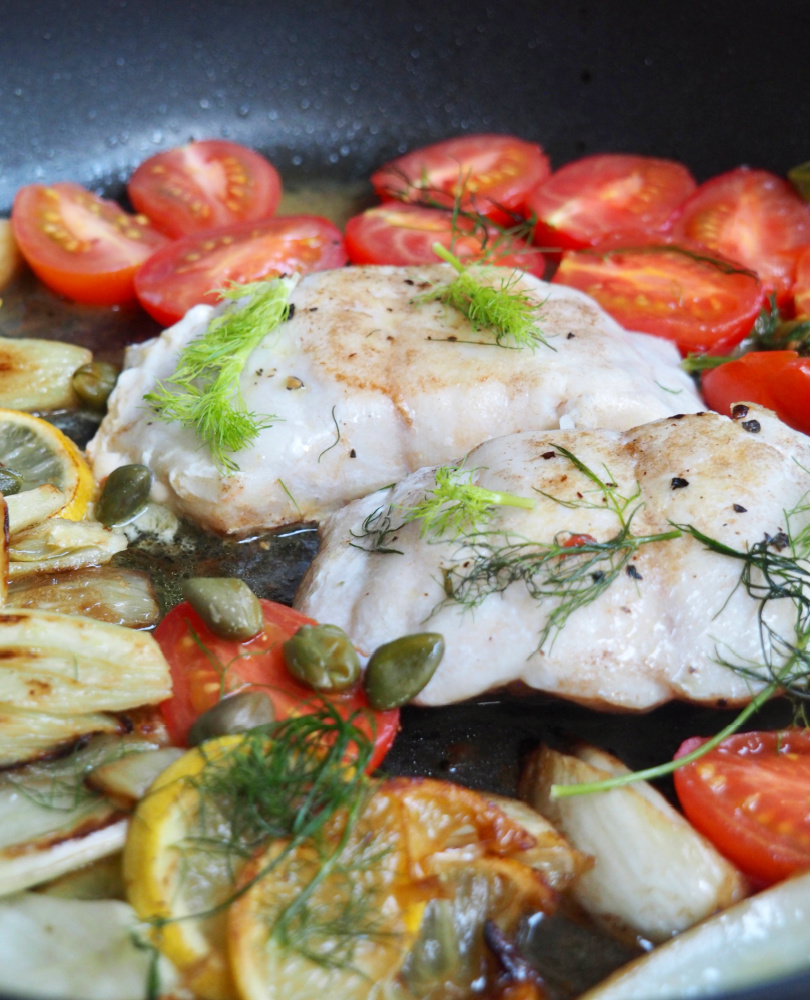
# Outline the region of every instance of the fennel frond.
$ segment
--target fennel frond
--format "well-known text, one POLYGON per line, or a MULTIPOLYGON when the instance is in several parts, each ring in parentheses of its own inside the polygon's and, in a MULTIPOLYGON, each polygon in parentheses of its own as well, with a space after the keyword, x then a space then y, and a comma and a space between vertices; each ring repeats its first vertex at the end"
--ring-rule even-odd
POLYGON ((289 313, 289 296, 299 277, 293 276, 242 285, 233 284, 220 290, 220 295, 229 301, 223 312, 213 319, 204 333, 193 340, 181 351, 174 374, 143 397, 163 421, 175 421, 193 429, 210 450, 215 466, 224 476, 239 471, 232 455, 252 443, 263 429, 277 419, 272 415, 261 416, 247 410, 239 383, 240 375, 250 354, 266 336, 286 320, 289 313))

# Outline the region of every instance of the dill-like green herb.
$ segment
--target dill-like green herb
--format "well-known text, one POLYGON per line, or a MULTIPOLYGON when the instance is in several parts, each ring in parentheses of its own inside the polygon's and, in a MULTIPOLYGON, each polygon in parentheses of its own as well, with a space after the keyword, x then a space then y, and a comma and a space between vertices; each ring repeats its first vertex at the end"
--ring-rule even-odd
POLYGON ((738 730, 777 693, 782 692, 794 699, 800 717, 804 715, 804 705, 810 698, 810 524, 794 535, 791 529, 791 521, 810 510, 810 505, 804 500, 792 510, 785 513, 787 531, 761 540, 742 551, 713 539, 692 525, 677 525, 681 531, 689 534, 711 551, 742 562, 740 576, 734 590, 741 586, 758 604, 757 617, 762 658, 760 663, 745 662, 717 654, 717 662, 761 687, 742 711, 727 725, 711 738, 687 755, 643 770, 631 772, 602 781, 570 785, 552 785, 551 796, 557 798, 606 791, 641 780, 653 780, 664 776, 700 758, 738 730), (794 635, 790 638, 777 634, 765 620, 764 613, 769 604, 777 600, 788 600, 795 606, 794 635), (784 549, 789 549, 790 555, 783 555, 784 549))
POLYGON ((247 410, 240 387, 239 378, 249 355, 267 335, 285 321, 289 313, 289 295, 299 278, 293 276, 243 285, 233 284, 219 292, 222 297, 230 300, 224 311, 211 322, 204 333, 193 340, 181 351, 175 373, 143 397, 162 420, 180 422, 183 426, 192 428, 209 448, 215 465, 223 475, 238 472, 238 465, 231 456, 254 441, 262 430, 278 418, 272 415, 260 416, 247 410))
POLYGON ((437 286, 420 297, 417 301, 437 300, 458 310, 467 317, 474 331, 486 329, 491 331, 498 346, 517 348, 527 347, 533 350, 540 344, 555 350, 536 325, 540 306, 526 294, 515 287, 521 275, 515 270, 506 278, 500 277, 494 285, 483 279, 496 276, 495 269, 479 265, 465 265, 438 241, 432 248, 437 255, 456 270, 457 276, 451 282, 437 286))
POLYGON ((199 919, 220 913, 272 872, 291 861, 302 847, 315 860, 301 892, 273 913, 268 935, 281 946, 291 948, 328 967, 349 967, 357 940, 374 936, 377 925, 376 900, 348 891, 344 899, 333 898, 325 915, 315 899, 316 890, 334 873, 342 884, 351 886, 374 859, 369 843, 357 850, 348 845, 376 783, 365 774, 374 746, 357 724, 360 712, 345 720, 330 703, 315 697, 309 711, 249 732, 237 745, 211 757, 200 774, 186 779, 199 794, 199 826, 179 847, 190 863, 195 856, 217 855, 247 861, 263 843, 278 842, 278 850, 259 872, 211 909, 175 919, 199 919), (338 942, 330 936, 340 926, 344 929, 338 942))
MULTIPOLYGON (((394 523, 393 514, 395 509, 393 504, 379 506, 365 518, 358 532, 351 531, 352 538, 360 540, 369 539, 368 545, 351 542, 351 547, 358 548, 364 551, 385 554, 404 554, 402 550, 391 547, 388 543, 389 538, 403 527, 403 522, 394 523)), ((391 485, 383 489, 392 489, 391 485)))
POLYGON ((403 523, 421 520, 420 534, 424 536, 429 534, 435 537, 457 537, 464 532, 480 530, 492 516, 496 506, 508 506, 526 509, 533 509, 536 502, 533 498, 520 496, 506 492, 490 490, 474 484, 472 480, 476 470, 447 465, 437 469, 435 475, 435 486, 421 501, 410 507, 403 508, 403 523))
POLYGON ((555 451, 564 456, 594 483, 600 500, 595 503, 584 498, 569 502, 542 492, 546 497, 563 506, 613 510, 620 526, 614 536, 601 542, 584 535, 568 532, 558 533, 551 543, 537 542, 508 531, 475 531, 460 535, 463 546, 462 558, 445 572, 445 588, 449 599, 470 608, 476 607, 492 593, 501 593, 514 583, 522 582, 533 599, 556 601, 540 634, 538 650, 561 630, 574 611, 595 601, 627 567, 638 549, 645 544, 670 540, 681 536, 680 527, 650 535, 634 535, 631 523, 641 507, 639 486, 629 497, 622 496, 610 479, 604 480, 567 449, 555 444, 555 451))
POLYGON ((336 406, 333 406, 331 410, 331 416, 335 427, 336 435, 335 441, 324 449, 318 456, 318 463, 320 463, 321 458, 323 455, 337 446, 341 439, 341 434, 339 425, 335 415, 336 406))

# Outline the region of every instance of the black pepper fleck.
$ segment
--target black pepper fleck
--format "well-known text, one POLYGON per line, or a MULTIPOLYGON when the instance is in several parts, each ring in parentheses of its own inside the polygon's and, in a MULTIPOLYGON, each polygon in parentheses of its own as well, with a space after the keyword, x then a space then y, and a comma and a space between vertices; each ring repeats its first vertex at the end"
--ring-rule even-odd
POLYGON ((779 551, 787 547, 790 543, 790 537, 783 531, 779 531, 774 536, 770 536, 766 531, 765 536, 765 540, 769 546, 779 551))
POLYGON ((406 285, 408 285, 412 286, 416 283, 412 280, 414 279, 407 278, 403 280, 406 285))
POLYGON ((575 339, 575 335, 573 332, 569 332, 567 335, 566 339, 575 339))
POLYGON ((749 409, 747 405, 743 404, 736 404, 732 409, 731 413, 732 419, 739 420, 744 418, 748 415, 749 409))
POLYGON ((351 458, 356 458, 356 451, 353 447, 350 451, 349 456, 351 458))
POLYGON ((759 421, 753 419, 748 421, 743 421, 741 425, 744 430, 749 433, 755 434, 760 432, 761 428, 759 421))
POLYGON ((294 303, 290 303, 288 308, 287 319, 288 321, 292 319, 295 313, 295 308, 296 308, 294 303))
POLYGON ((747 508, 740 504, 734 502, 733 507, 734 511, 738 513, 743 513, 747 512, 747 508))
POLYGON ((556 457, 556 452, 552 451, 549 451, 542 454, 541 456, 544 460, 548 460, 556 457))
POLYGON ((673 477, 671 481, 671 489, 674 490, 685 488, 689 485, 689 481, 684 478, 680 477, 673 477))
POLYGON ((629 563, 626 568, 627 575, 633 579, 638 580, 644 579, 633 563, 629 563))

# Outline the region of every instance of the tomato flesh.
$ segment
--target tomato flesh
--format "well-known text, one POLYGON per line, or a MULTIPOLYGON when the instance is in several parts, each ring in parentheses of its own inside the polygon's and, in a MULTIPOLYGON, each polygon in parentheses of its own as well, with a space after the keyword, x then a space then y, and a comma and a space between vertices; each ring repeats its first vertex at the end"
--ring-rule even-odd
POLYGON ((395 199, 422 204, 431 207, 452 207, 456 201, 462 210, 479 213, 502 225, 513 222, 516 214, 522 216, 527 194, 550 174, 549 161, 540 146, 511 136, 482 134, 454 138, 423 147, 391 161, 373 174, 370 181, 381 200, 395 199))
POLYGON ((754 402, 773 410, 784 423, 810 435, 810 358, 802 357, 795 351, 771 351, 767 352, 751 352, 704 373, 701 380, 704 398, 709 406, 721 413, 729 414, 733 405, 740 402, 754 402))
MULTIPOLYGON (((747 875, 762 884, 768 885, 810 867, 810 731, 794 727, 777 732, 736 733, 697 760, 674 771, 675 788, 682 807, 690 822, 747 875)), ((704 743, 704 738, 687 739, 675 756, 682 757, 704 743)))
MULTIPOLYGON (((223 639, 212 632, 187 602, 179 603, 163 620, 153 634, 170 666, 173 688, 173 696, 160 705, 170 736, 177 745, 186 745, 189 729, 198 716, 217 703, 222 695, 253 688, 265 692, 272 701, 277 721, 318 709, 326 697, 299 683, 290 675, 283 657, 282 644, 304 624, 314 624, 312 619, 288 607, 266 600, 261 600, 265 624, 264 630, 245 642, 223 639)), ((374 751, 369 767, 376 769, 390 747, 399 728, 399 710, 375 711, 371 709, 361 688, 348 692, 329 696, 328 701, 345 718, 356 716, 354 723, 374 741, 374 751)))
POLYGON ((350 219, 346 226, 346 248, 351 263, 405 266, 438 263, 438 258, 432 246, 438 241, 462 260, 482 260, 501 266, 523 269, 542 278, 545 272, 545 259, 539 251, 516 237, 504 237, 495 226, 476 226, 471 220, 444 210, 428 208, 418 205, 389 202, 368 210, 350 219))
POLYGON ((563 166, 535 189, 527 198, 527 209, 537 220, 533 242, 544 248, 575 249, 598 244, 611 235, 664 232, 679 207, 695 190, 696 183, 687 168, 676 162, 649 157, 618 154, 602 154, 583 158, 563 166))
POLYGON ((306 273, 343 266, 348 261, 341 231, 328 220, 315 216, 288 216, 223 228, 204 235, 187 237, 173 242, 153 256, 135 275, 135 288, 141 305, 159 322, 169 326, 179 320, 193 306, 201 303, 214 304, 219 300, 218 290, 229 282, 246 283, 293 272, 306 273))
POLYGON ((742 340, 750 330, 763 304, 765 291, 754 273, 725 266, 725 262, 701 259, 699 255, 675 246, 661 245, 623 249, 566 251, 552 281, 576 288, 589 294, 626 329, 644 332, 674 341, 682 352, 708 352, 725 353, 742 340))
POLYGON ((65 182, 51 185, 34 184, 21 188, 15 198, 12 211, 12 230, 21 252, 41 281, 54 291, 75 301, 95 305, 123 305, 135 300, 133 280, 136 270, 168 241, 144 219, 128 214, 115 203, 101 198, 77 184, 65 182))
POLYGON ((795 276, 798 258, 804 246, 810 243, 810 207, 801 199, 788 182, 766 171, 749 169, 743 167, 718 176, 701 185, 692 197, 686 201, 672 229, 674 238, 690 240, 756 271, 768 293, 774 292, 780 305, 787 303, 795 276))
POLYGON ((259 154, 241 145, 221 140, 197 141, 157 154, 142 162, 131 176, 127 190, 133 205, 150 219, 155 227, 173 238, 194 234, 243 222, 258 221, 273 216, 281 196, 281 180, 275 168, 259 154))

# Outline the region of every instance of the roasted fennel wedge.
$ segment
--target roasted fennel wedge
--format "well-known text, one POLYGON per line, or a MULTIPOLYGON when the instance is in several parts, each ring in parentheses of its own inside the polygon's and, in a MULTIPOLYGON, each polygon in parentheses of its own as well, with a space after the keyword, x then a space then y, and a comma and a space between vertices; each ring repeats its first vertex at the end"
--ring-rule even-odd
POLYGON ((532 755, 522 778, 522 795, 576 847, 594 858, 594 864, 571 889, 574 897, 586 911, 609 926, 657 943, 664 940, 739 900, 747 893, 747 882, 736 867, 722 857, 649 783, 641 782, 608 791, 556 799, 551 792, 551 785, 581 784, 627 773, 627 768, 611 754, 586 745, 579 745, 572 754, 563 754, 544 746, 532 755))
POLYGON ((810 873, 805 873, 762 892, 701 923, 627 966, 582 996, 579 1000, 687 1000, 722 995, 739 988, 749 988, 810 968, 810 873))

